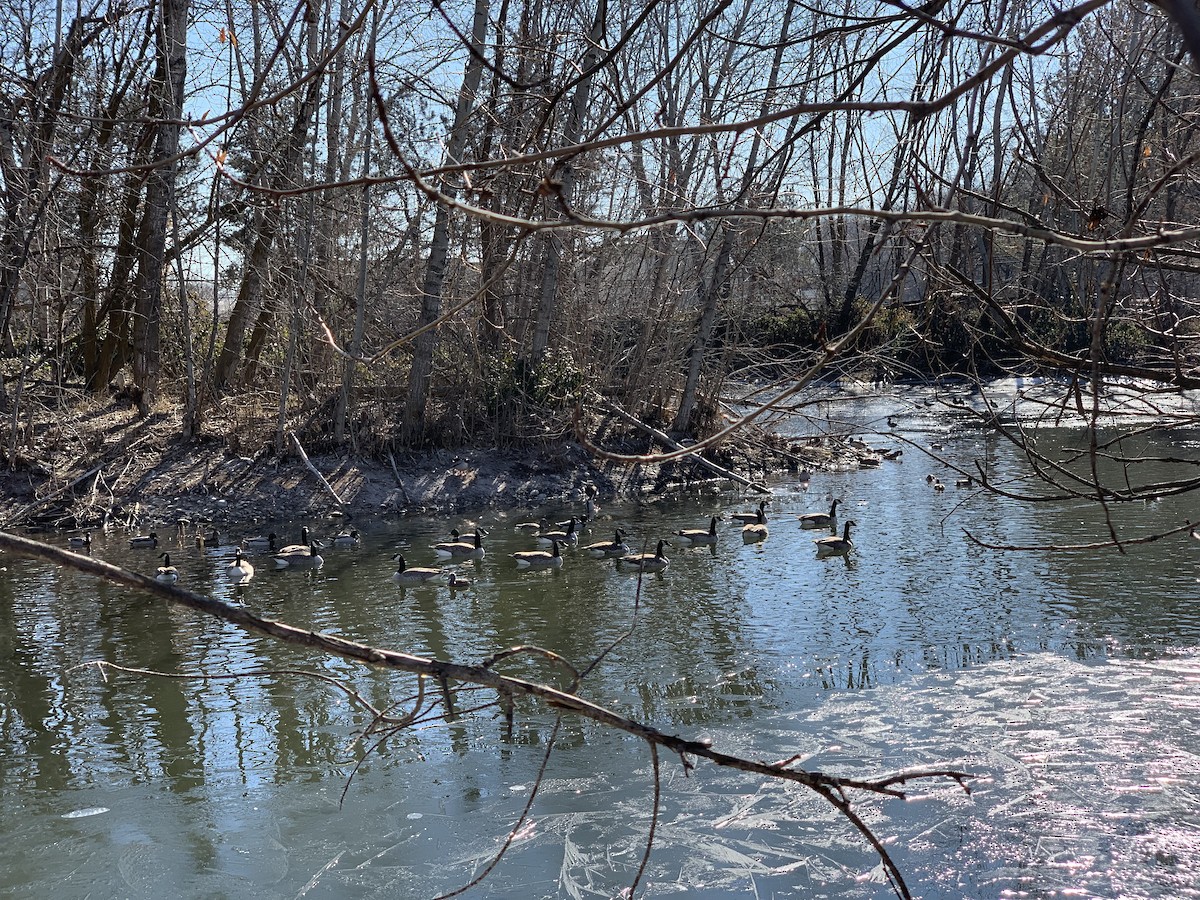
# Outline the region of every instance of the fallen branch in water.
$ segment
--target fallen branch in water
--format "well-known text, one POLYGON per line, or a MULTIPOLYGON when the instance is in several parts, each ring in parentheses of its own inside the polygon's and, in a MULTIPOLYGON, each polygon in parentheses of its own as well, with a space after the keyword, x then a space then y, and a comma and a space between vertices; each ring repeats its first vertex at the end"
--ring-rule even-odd
MULTIPOLYGON (((597 704, 573 692, 581 676, 574 677, 570 691, 495 672, 491 667, 508 656, 502 653, 481 665, 466 665, 377 648, 325 633, 303 629, 261 616, 244 607, 231 605, 121 568, 97 559, 0 531, 0 549, 81 571, 152 595, 234 624, 248 631, 370 665, 436 679, 442 686, 454 682, 496 690, 498 704, 503 708, 517 696, 535 699, 557 713, 572 713, 641 738, 650 745, 657 774, 657 747, 676 753, 686 773, 696 768, 695 759, 705 759, 715 765, 807 787, 823 797, 847 819, 876 851, 897 897, 911 898, 901 873, 879 838, 853 809, 849 793, 854 791, 899 798, 906 796, 900 787, 912 780, 948 778, 968 790, 969 773, 951 769, 922 769, 870 779, 841 777, 791 767, 796 758, 771 763, 723 753, 713 748, 711 741, 690 739, 667 733, 597 704)), ((557 654, 538 648, 520 648, 519 652, 557 658, 557 654)), ((414 722, 419 703, 406 719, 414 722)))
POLYGON ((1168 530, 1137 538, 1110 540, 1081 544, 1052 544, 1030 545, 1000 544, 984 541, 965 528, 964 533, 970 541, 985 549, 1005 551, 1052 551, 1057 552, 1080 551, 1092 551, 1100 549, 1116 549, 1123 552, 1123 547, 1151 543, 1188 531, 1193 538, 1200 539, 1200 533, 1196 533, 1196 526, 1185 520, 1184 524, 1168 530))

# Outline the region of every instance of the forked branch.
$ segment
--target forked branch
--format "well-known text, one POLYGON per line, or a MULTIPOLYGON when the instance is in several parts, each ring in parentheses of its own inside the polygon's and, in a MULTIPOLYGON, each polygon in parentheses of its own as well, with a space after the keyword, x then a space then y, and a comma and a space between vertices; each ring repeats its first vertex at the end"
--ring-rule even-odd
POLYGON ((495 690, 501 698, 524 696, 538 701, 558 713, 569 712, 638 737, 655 747, 667 750, 679 757, 686 769, 694 768, 696 759, 703 759, 719 766, 808 787, 829 801, 876 850, 898 897, 911 897, 902 875, 881 841, 851 808, 849 794, 854 791, 893 797, 905 797, 899 786, 913 779, 948 778, 966 789, 970 773, 949 769, 924 769, 873 779, 848 778, 790 767, 793 760, 766 762, 723 753, 713 748, 712 741, 690 739, 668 733, 604 707, 578 695, 524 679, 499 674, 486 666, 459 664, 378 648, 326 633, 303 629, 258 615, 247 608, 235 606, 123 569, 118 566, 16 535, 0 532, 0 549, 78 570, 229 622, 248 631, 369 665, 397 670, 447 683, 451 681, 495 690))

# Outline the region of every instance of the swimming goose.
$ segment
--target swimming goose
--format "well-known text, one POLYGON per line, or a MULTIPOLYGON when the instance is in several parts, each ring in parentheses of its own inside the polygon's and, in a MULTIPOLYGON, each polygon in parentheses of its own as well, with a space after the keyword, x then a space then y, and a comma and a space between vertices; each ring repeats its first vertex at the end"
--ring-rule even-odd
POLYGON ((632 552, 630 547, 624 543, 625 530, 618 528, 615 532, 613 541, 602 541, 589 544, 581 548, 591 556, 595 558, 618 558, 628 555, 632 552))
POLYGON ((352 530, 338 533, 333 539, 333 545, 337 547, 351 547, 360 545, 360 536, 358 530, 352 529, 352 530))
POLYGON ((91 544, 90 533, 85 533, 80 536, 71 536, 68 540, 68 546, 75 548, 82 548, 90 550, 91 544))
POLYGON ((537 522, 520 522, 515 524, 514 528, 521 531, 529 533, 536 533, 547 527, 548 521, 544 518, 537 522))
POLYGON ((466 542, 467 543, 474 543, 477 534, 481 536, 487 536, 489 532, 481 528, 477 528, 476 532, 461 533, 457 528, 451 530, 451 542, 458 543, 466 542))
POLYGON ((315 569, 323 566, 323 558, 317 551, 316 543, 310 543, 304 552, 276 553, 273 557, 278 568, 289 567, 305 569, 315 569))
POLYGON ((663 553, 664 547, 668 543, 664 540, 659 539, 655 553, 630 554, 617 560, 618 567, 643 572, 662 572, 669 566, 669 560, 663 553))
POLYGON ((972 476, 968 475, 968 476, 956 480, 955 484, 956 488, 969 488, 973 486, 974 480, 972 476))
POLYGON ((171 565, 169 553, 163 553, 158 556, 163 560, 163 565, 157 568, 155 577, 159 582, 172 583, 178 581, 178 572, 177 568, 171 565))
POLYGON ((836 510, 840 501, 834 498, 828 513, 806 513, 798 517, 802 528, 807 529, 830 527, 836 520, 836 510))
POLYGON ((261 551, 268 550, 274 552, 278 550, 276 544, 277 540, 277 536, 273 531, 266 536, 257 536, 245 539, 242 543, 242 549, 246 550, 261 551))
POLYGON ((405 585, 410 585, 423 583, 439 577, 445 573, 440 568, 420 567, 407 567, 404 557, 400 554, 394 554, 392 559, 398 561, 397 570, 392 574, 391 579, 398 584, 405 585))
POLYGON ((139 536, 129 539, 129 544, 130 548, 147 548, 156 549, 158 545, 158 537, 156 532, 151 531, 147 535, 139 536))
POLYGON ((470 559, 482 559, 485 555, 485 550, 482 545, 482 534, 477 532, 472 542, 461 541, 453 542, 443 542, 433 545, 434 550, 440 558, 470 559))
POLYGON ((301 540, 299 544, 286 545, 276 551, 278 555, 283 555, 304 554, 308 549, 311 542, 308 528, 302 525, 301 532, 301 540))
POLYGON ((742 530, 742 535, 743 541, 750 543, 765 540, 769 534, 764 511, 760 509, 758 512, 758 518, 756 522, 744 526, 742 530))
POLYGON ((933 489, 937 492, 941 492, 945 490, 945 484, 939 480, 935 480, 933 484, 933 489))
POLYGON ((226 567, 226 576, 231 580, 242 582, 250 580, 254 574, 254 567, 244 555, 239 547, 235 552, 235 560, 226 567))
POLYGON ((552 551, 535 550, 531 551, 520 551, 510 554, 519 568, 560 568, 563 562, 560 550, 560 544, 558 540, 551 541, 552 551))
POLYGON ((752 512, 742 512, 731 514, 731 522, 742 525, 756 523, 760 512, 765 512, 765 506, 769 500, 763 499, 760 502, 756 510, 752 512))
MULTIPOLYGON (((713 545, 717 543, 718 537, 717 527, 718 517, 712 515, 709 529, 684 529, 672 532, 686 544, 695 545, 713 545)), ((762 515, 761 511, 755 515, 762 515)))
POLYGON ((578 540, 577 524, 579 520, 573 515, 570 520, 565 525, 565 530, 554 530, 540 533, 537 538, 539 544, 548 545, 556 541, 560 543, 575 545, 578 540))
POLYGON ((471 583, 470 579, 465 578, 454 572, 450 572, 447 576, 447 583, 450 591, 466 589, 470 587, 471 583))
POLYGON ((850 538, 850 530, 857 524, 852 520, 845 522, 842 536, 832 535, 813 540, 819 557, 836 555, 843 556, 849 553, 854 546, 850 538))

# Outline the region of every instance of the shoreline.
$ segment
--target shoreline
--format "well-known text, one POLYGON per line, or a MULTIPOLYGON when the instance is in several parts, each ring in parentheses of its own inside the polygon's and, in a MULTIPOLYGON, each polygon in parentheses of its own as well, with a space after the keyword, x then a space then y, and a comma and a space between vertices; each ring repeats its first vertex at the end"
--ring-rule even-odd
MULTIPOLYGON (((333 454, 294 452, 277 457, 268 446, 250 457, 237 454, 229 437, 218 434, 188 442, 181 440, 178 415, 160 411, 142 420, 133 410, 96 410, 60 427, 72 430, 72 441, 39 440, 17 453, 17 464, 0 474, 0 527, 29 534, 108 529, 185 528, 226 530, 300 518, 339 518, 344 524, 439 511, 458 512, 489 508, 514 509, 583 500, 591 485, 599 500, 650 498, 705 484, 725 483, 693 459, 661 464, 598 460, 578 442, 566 440, 539 450, 509 451, 478 447, 389 455, 386 461, 333 454)), ((796 471, 795 457, 782 447, 766 447, 732 437, 719 448, 722 463, 742 475, 769 478, 796 471)), ((650 453, 651 444, 624 436, 619 451, 627 453, 650 453)), ((56 426, 47 421, 43 435, 56 426)), ((730 480, 730 489, 743 489, 730 480)))

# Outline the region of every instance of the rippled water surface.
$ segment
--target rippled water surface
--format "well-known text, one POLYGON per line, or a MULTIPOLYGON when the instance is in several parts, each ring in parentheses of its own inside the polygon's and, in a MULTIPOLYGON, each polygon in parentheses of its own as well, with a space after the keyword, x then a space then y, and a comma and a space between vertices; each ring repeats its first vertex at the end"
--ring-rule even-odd
MULTIPOLYGON (((1200 897, 1200 610, 1195 542, 1183 537, 1103 553, 999 552, 972 544, 965 531, 997 544, 1047 545, 1099 540, 1100 513, 1083 503, 1023 504, 954 487, 954 473, 915 449, 939 443, 938 456, 967 470, 980 460, 997 479, 1020 478, 1023 462, 997 438, 909 395, 843 409, 867 431, 898 411, 896 437, 870 436, 872 444, 906 447, 902 463, 775 484, 767 541, 747 546, 727 522, 716 550, 669 548, 670 570, 643 582, 634 631, 584 682, 585 696, 673 733, 711 737, 719 749, 765 761, 800 755, 806 768, 859 777, 934 765, 974 773, 971 794, 941 781, 913 784, 907 800, 858 799, 859 810, 892 851, 915 893, 924 897, 1200 897), (854 556, 819 560, 797 514, 827 509, 833 496, 856 523, 854 556), (925 479, 932 472, 951 486, 936 494, 925 479)), ((66 571, 7 556, 0 588, 0 809, 5 821, 0 893, 20 897, 428 897, 463 886, 490 860, 526 802, 554 724, 551 715, 520 705, 511 741, 494 708, 395 734, 358 769, 344 796, 366 715, 330 686, 282 670, 314 670, 351 684, 378 707, 410 698, 412 680, 314 656, 66 571), (193 677, 245 673, 237 679, 162 678, 96 671, 94 659, 193 677)), ((517 643, 539 644, 583 665, 631 626, 638 579, 592 559, 571 554, 561 572, 518 573, 506 553, 532 546, 511 524, 537 514, 569 515, 567 507, 480 514, 490 533, 486 559, 457 567, 474 582, 468 591, 396 588, 389 557, 403 541, 410 565, 434 563, 429 544, 463 521, 430 517, 361 524, 363 546, 331 552, 316 575, 261 567, 251 584, 233 588, 221 576, 231 552, 170 547, 183 584, 293 623, 396 649, 470 663, 517 643)), ((689 774, 665 756, 656 846, 640 893, 653 897, 885 897, 891 894, 873 853, 825 802, 804 790, 702 765, 689 774)), ((649 751, 640 741, 567 717, 530 815, 502 864, 467 897, 614 897, 631 881, 643 854, 653 792, 649 751)), ((713 490, 644 505, 610 504, 586 540, 600 540, 622 523, 639 543, 752 504, 750 498, 713 490)), ((1187 498, 1124 506, 1112 513, 1124 538, 1196 518, 1187 498)), ((115 533, 95 540, 94 555, 147 572, 159 562, 115 533)), ((1195 456, 1196 434, 1153 437, 1180 457, 1195 456)), ((563 682, 550 666, 520 662, 510 673, 563 682)), ((274 523, 291 541, 302 523, 274 523)), ((1048 436, 1069 445, 1074 435, 1063 427, 1048 436)), ((492 697, 464 694, 460 706, 492 697)))

